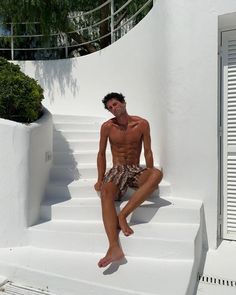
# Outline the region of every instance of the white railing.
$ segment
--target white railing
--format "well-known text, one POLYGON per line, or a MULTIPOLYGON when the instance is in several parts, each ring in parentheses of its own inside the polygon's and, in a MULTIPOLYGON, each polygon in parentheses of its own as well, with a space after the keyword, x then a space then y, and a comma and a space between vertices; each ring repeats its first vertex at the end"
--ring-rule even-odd
MULTIPOLYGON (((12 60, 19 59, 17 56, 21 59, 41 59, 66 58, 77 55, 78 51, 89 46, 91 47, 92 52, 101 49, 101 41, 107 38, 106 44, 108 45, 116 41, 130 30, 138 22, 137 17, 143 18, 142 14, 146 8, 146 13, 150 10, 153 4, 153 0, 146 0, 143 5, 136 10, 132 15, 125 17, 128 8, 134 0, 129 0, 119 8, 115 10, 114 0, 109 0, 98 7, 89 11, 85 12, 74 13, 69 16, 72 24, 77 29, 66 32, 61 32, 51 33, 45 40, 45 35, 41 33, 29 34, 26 29, 23 34, 16 34, 17 30, 15 28, 20 25, 32 25, 40 27, 40 22, 34 22, 10 23, 0 24, 0 55, 12 60), (87 20, 95 13, 97 13, 107 5, 109 5, 109 15, 102 19, 98 20, 97 19, 92 23, 87 24, 87 20), (102 34, 100 29, 102 24, 106 24, 108 28, 104 34, 102 34), (33 58, 29 58, 31 53, 33 58), (23 58, 25 54, 27 58, 23 58)), ((91 52, 86 52, 83 54, 87 54, 91 52)))

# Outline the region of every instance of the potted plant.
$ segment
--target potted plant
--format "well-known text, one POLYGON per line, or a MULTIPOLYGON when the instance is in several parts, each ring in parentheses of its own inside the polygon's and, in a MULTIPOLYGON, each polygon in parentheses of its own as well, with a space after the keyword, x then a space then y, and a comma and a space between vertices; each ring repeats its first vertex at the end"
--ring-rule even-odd
POLYGON ((0 118, 6 119, 18 122, 25 123, 30 123, 35 121, 39 119, 42 115, 42 104, 41 102, 44 97, 43 94, 43 90, 36 80, 26 75, 21 71, 19 66, 12 63, 1 57, 0 58, 0 118))

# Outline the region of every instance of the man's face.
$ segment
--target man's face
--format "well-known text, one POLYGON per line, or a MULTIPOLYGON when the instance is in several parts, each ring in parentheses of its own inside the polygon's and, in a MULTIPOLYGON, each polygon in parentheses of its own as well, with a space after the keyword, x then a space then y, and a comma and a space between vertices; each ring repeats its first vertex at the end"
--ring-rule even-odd
POLYGON ((114 98, 113 98, 109 100, 106 105, 108 110, 116 117, 121 115, 125 113, 126 111, 126 104, 125 102, 123 103, 114 98))

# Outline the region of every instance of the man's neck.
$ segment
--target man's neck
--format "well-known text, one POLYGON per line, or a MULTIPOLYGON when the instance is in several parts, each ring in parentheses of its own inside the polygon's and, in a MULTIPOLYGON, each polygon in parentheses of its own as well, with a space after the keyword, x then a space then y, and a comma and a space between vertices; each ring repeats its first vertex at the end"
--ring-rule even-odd
POLYGON ((116 117, 117 123, 122 126, 127 126, 130 119, 130 117, 127 112, 123 114, 118 117, 116 117))

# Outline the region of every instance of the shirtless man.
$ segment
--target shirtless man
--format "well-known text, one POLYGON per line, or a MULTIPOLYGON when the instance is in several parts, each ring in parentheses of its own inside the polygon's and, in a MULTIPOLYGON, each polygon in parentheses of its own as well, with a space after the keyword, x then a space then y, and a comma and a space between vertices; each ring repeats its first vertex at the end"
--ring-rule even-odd
POLYGON ((126 221, 127 216, 135 210, 139 205, 143 203, 158 186, 163 176, 161 171, 153 167, 153 156, 151 148, 151 143, 149 123, 145 119, 135 116, 128 115, 126 108, 126 103, 122 94, 114 93, 110 93, 104 97, 103 101, 105 108, 115 116, 101 125, 100 140, 99 150, 97 158, 98 180, 94 187, 96 191, 101 191, 102 218, 109 243, 109 247, 105 256, 98 263, 98 267, 105 267, 112 262, 123 258, 124 254, 119 243, 118 229, 121 229, 125 236, 133 235, 133 231, 126 221), (137 189, 122 210, 117 214, 115 206, 115 201, 120 200, 129 186, 137 189), (106 149, 108 138, 111 146, 113 165, 112 169, 106 173, 106 149), (144 147, 144 153, 146 164, 146 168, 139 167, 142 143, 144 147))

